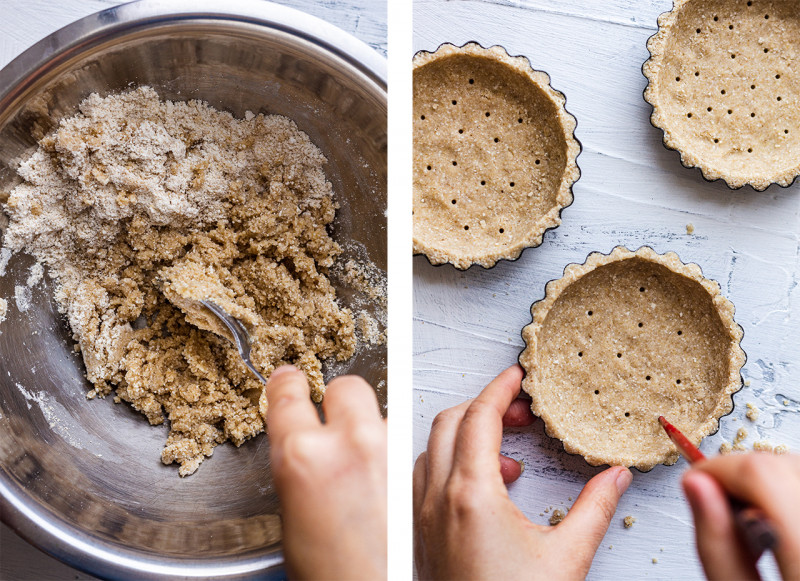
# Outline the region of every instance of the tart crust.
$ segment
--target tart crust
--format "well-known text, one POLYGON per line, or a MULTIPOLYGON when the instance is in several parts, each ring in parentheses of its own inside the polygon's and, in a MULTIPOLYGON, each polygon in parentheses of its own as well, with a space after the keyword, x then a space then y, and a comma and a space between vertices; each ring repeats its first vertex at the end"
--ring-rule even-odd
POLYGON ((664 131, 664 146, 679 151, 684 166, 700 168, 706 180, 722 179, 733 189, 748 184, 759 191, 774 183, 788 187, 800 173, 800 71, 792 64, 800 61, 800 12, 794 0, 674 0, 673 10, 659 16, 657 33, 648 40, 647 47, 652 56, 643 64, 643 72, 649 82, 643 96, 653 107, 651 123, 664 131))
POLYGON ((574 136, 575 118, 566 111, 564 94, 553 90, 547 73, 533 70, 525 56, 510 57, 500 45, 486 49, 475 42, 459 47, 446 43, 433 53, 419 52, 414 59, 414 254, 425 254, 432 264, 450 263, 460 270, 475 264, 490 268, 500 259, 517 259, 525 247, 539 246, 545 231, 560 224, 560 210, 572 202, 572 186, 580 174, 576 161, 581 146, 574 136))
POLYGON ((660 255, 647 246, 634 252, 619 246, 607 255, 592 253, 583 264, 568 264, 563 277, 547 284, 545 298, 531 306, 532 322, 521 331, 526 346, 519 359, 527 374, 521 386, 531 396, 533 413, 543 419, 548 435, 561 440, 567 452, 582 455, 590 465, 629 465, 645 471, 660 463, 673 464, 679 454, 656 420, 662 414, 696 444, 717 430, 719 418, 733 411, 732 395, 742 387, 740 371, 746 356, 741 348, 742 328, 734 322, 734 305, 721 294, 719 284, 704 277, 697 264, 683 264, 673 251, 660 255))

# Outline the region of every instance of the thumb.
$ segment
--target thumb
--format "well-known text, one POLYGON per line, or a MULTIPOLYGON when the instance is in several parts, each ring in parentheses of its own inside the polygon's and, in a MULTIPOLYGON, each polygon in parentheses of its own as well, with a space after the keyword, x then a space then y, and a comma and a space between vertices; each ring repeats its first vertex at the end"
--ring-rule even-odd
POLYGON ((616 466, 608 469, 595 476, 587 483, 563 522, 558 525, 562 530, 565 536, 575 539, 581 539, 595 551, 602 540, 615 513, 619 499, 627 489, 632 480, 632 474, 627 468, 616 466))

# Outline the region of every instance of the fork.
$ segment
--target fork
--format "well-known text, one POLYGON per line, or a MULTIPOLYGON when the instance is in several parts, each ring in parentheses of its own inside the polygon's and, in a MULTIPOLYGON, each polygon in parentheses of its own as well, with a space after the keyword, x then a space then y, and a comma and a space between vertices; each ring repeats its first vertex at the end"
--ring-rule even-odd
POLYGON ((240 356, 245 364, 251 371, 265 385, 267 381, 263 376, 255 367, 252 362, 250 356, 252 343, 249 334, 241 321, 231 315, 221 307, 211 300, 207 299, 203 299, 198 302, 205 307, 221 321, 226 326, 233 336, 236 347, 240 356))

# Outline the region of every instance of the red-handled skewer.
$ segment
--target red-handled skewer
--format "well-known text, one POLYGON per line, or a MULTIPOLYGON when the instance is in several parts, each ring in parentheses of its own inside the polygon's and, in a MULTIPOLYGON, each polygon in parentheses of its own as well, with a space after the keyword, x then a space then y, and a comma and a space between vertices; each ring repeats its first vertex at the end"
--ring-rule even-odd
POLYGON ((703 453, 674 426, 662 416, 659 416, 659 421, 669 437, 677 447, 681 455, 687 459, 691 463, 706 459, 703 453))

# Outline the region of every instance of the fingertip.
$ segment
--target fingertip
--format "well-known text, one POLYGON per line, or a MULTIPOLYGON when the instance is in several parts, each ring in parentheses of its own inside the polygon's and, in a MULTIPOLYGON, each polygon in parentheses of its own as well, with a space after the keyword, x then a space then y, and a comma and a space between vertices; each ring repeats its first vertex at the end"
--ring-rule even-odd
POLYGON ((700 470, 690 469, 682 476, 681 483, 696 522, 704 521, 710 523, 708 527, 715 530, 724 528, 723 523, 731 519, 729 502, 723 488, 708 474, 700 470))
POLYGON ((295 372, 299 372, 299 369, 295 366, 291 364, 285 364, 276 368, 272 373, 270 377, 270 380, 277 378, 288 373, 295 372))
POLYGON ((279 383, 283 381, 292 374, 298 373, 302 373, 296 366, 288 364, 287 365, 283 365, 277 368, 271 373, 266 385, 267 389, 274 388, 279 383))
POLYGON ((571 531, 565 534, 575 535, 579 534, 587 539, 588 543, 595 548, 602 540, 616 512, 620 497, 629 486, 632 480, 632 474, 627 468, 620 466, 615 466, 602 471, 589 480, 579 495, 563 522, 562 530, 571 531))
POLYGON ((683 490, 692 509, 694 511, 702 507, 703 500, 717 485, 710 476, 703 472, 695 469, 689 469, 681 476, 681 483, 683 490))
POLYGON ((619 466, 618 467, 612 468, 612 470, 616 469, 617 473, 615 477, 615 483, 619 496, 623 495, 629 487, 633 479, 633 474, 627 467, 619 466))
POLYGON ((524 370, 518 362, 503 371, 501 375, 508 375, 511 379, 515 379, 520 383, 524 375, 524 370))
POLYGON ((531 409, 529 401, 521 399, 515 399, 510 405, 508 409, 503 416, 502 422, 505 427, 523 427, 531 425, 536 420, 531 409))
POLYGON ((260 408, 265 411, 265 420, 271 441, 275 444, 291 431, 304 429, 317 425, 319 421, 316 410, 309 396, 309 385, 304 373, 292 365, 286 365, 278 368, 272 372, 262 395, 266 394, 266 400, 260 408))
POLYGON ((342 387, 355 387, 362 391, 375 392, 369 384, 363 377, 353 374, 349 375, 343 375, 333 378, 327 385, 327 390, 335 389, 339 389, 342 387))
POLYGON ((375 391, 365 379, 356 375, 347 375, 334 378, 328 384, 325 397, 322 402, 322 406, 327 422, 343 422, 353 424, 361 424, 380 421, 380 409, 375 391))
POLYGON ((499 455, 500 465, 500 471, 504 484, 508 485, 516 481, 521 475, 524 469, 521 463, 514 459, 501 454, 499 455))

